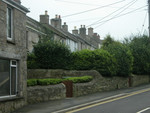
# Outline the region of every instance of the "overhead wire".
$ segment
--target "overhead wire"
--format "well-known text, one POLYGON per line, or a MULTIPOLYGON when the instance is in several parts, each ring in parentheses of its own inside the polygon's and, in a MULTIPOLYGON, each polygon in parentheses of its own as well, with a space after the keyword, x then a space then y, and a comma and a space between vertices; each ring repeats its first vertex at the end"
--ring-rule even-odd
MULTIPOLYGON (((130 4, 126 5, 128 6, 123 8, 125 9, 123 9, 118 13, 111 18, 110 19, 114 18, 123 12, 131 6, 136 2, 137 2, 137 0, 133 0, 134 2, 130 4)), ((94 28, 96 28, 102 25, 99 25, 94 28)), ((97 23, 98 24, 101 22, 97 23)))
POLYGON ((122 7, 116 10, 102 18, 87 26, 87 27, 97 24, 101 21, 110 16, 123 9, 123 8, 127 8, 125 7, 135 2, 136 1, 138 0, 132 0, 132 1, 128 3, 122 7))
POLYGON ((101 26, 107 22, 116 18, 120 18, 119 17, 127 15, 141 9, 146 7, 148 5, 144 6, 143 6, 134 10, 131 11, 117 16, 113 18, 106 20, 101 22, 102 24, 96 27, 95 28, 95 29, 101 26))
POLYGON ((87 10, 80 12, 72 14, 66 15, 67 16, 62 16, 62 18, 64 18, 72 16, 81 14, 85 13, 96 10, 106 7, 114 5, 125 1, 126 0, 122 0, 120 1, 106 5, 98 7, 93 9, 87 10))
POLYGON ((141 33, 140 33, 142 36, 143 32, 143 31, 145 24, 148 14, 148 12, 146 12, 142 26, 141 33))

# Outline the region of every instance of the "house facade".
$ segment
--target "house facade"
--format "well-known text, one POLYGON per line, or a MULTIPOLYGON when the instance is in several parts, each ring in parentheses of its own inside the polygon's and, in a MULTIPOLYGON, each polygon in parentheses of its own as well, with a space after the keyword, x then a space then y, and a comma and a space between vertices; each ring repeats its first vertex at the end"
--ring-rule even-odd
POLYGON ((74 31, 73 29, 71 34, 68 30, 68 26, 65 21, 63 25, 62 24, 62 20, 60 15, 55 15, 55 18, 50 19, 47 11, 45 11, 45 14, 41 15, 40 16, 40 20, 39 22, 29 17, 27 17, 27 35, 28 33, 27 39, 28 51, 31 52, 32 52, 33 48, 33 45, 38 42, 39 39, 45 35, 47 35, 47 32, 45 31, 45 27, 50 31, 52 31, 53 35, 53 40, 61 42, 69 46, 69 47, 72 52, 77 51, 83 50, 84 49, 88 49, 92 50, 97 49, 100 47, 102 41, 100 40, 100 36, 96 33, 94 33, 93 28, 88 28, 88 33, 85 31, 87 31, 86 27, 81 25, 81 29, 80 27, 79 30, 75 27, 74 31))
POLYGON ((0 3, 0 113, 8 113, 12 111, 25 105, 26 103, 26 83, 27 73, 26 58, 27 54, 26 37, 26 13, 29 12, 25 7, 21 5, 19 0, 1 0, 0 3))

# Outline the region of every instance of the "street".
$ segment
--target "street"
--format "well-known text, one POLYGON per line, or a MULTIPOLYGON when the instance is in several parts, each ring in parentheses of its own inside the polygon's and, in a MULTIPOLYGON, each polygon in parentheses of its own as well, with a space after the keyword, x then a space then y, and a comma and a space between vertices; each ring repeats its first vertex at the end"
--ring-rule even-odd
POLYGON ((146 85, 145 85, 137 87, 125 89, 118 90, 106 92, 102 92, 79 97, 68 98, 60 100, 57 100, 45 102, 29 105, 26 106, 12 113, 150 113, 150 84, 146 85))
POLYGON ((142 90, 135 92, 130 93, 120 97, 117 97, 113 99, 108 100, 94 104, 77 109, 67 112, 65 113, 150 113, 150 89, 148 88, 149 89, 142 90))

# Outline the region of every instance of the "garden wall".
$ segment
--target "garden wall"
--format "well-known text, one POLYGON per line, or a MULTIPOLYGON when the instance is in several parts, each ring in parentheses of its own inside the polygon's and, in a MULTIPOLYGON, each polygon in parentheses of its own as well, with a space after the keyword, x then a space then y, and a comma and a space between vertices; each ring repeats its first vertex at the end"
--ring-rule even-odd
POLYGON ((60 99, 62 99, 66 97, 66 89, 64 85, 65 84, 60 83, 62 84, 55 85, 43 86, 38 86, 28 87, 27 90, 27 102, 30 103, 36 103, 46 101, 60 99))
MULTIPOLYGON (((135 75, 129 78, 130 77, 102 77, 100 73, 94 70, 85 71, 81 71, 59 70, 47 70, 37 69, 35 70, 31 69, 33 70, 28 70, 28 79, 35 78, 64 78, 70 76, 74 77, 77 76, 84 76, 88 75, 89 76, 93 76, 94 79, 90 82, 86 83, 79 83, 73 84, 73 96, 80 96, 92 93, 99 92, 108 91, 118 89, 126 88, 134 86, 136 86, 149 83, 150 81, 149 77, 148 75, 142 76, 144 75, 135 75)), ((45 101, 53 99, 65 98, 65 86, 61 86, 61 87, 59 90, 51 85, 49 86, 39 86, 29 87, 28 90, 28 103, 31 98, 34 102, 34 98, 37 102, 40 101, 45 101), (55 95, 59 98, 52 97, 51 95, 55 96, 55 95), (56 94, 54 90, 58 90, 56 92, 56 94), (33 91, 36 94, 32 94, 33 91), (40 97, 36 98, 36 95, 40 97), (62 95, 59 94, 63 93, 62 94, 62 95), (46 89, 49 88, 51 89, 46 89), (60 89, 62 88, 63 90, 60 89), (46 94, 46 98, 45 96, 46 94)))

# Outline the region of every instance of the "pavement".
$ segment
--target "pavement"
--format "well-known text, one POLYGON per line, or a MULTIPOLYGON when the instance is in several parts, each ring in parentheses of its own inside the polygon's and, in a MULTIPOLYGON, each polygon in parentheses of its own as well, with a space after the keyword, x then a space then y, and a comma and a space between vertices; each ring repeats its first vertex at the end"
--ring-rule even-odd
POLYGON ((78 108, 91 104, 95 103, 109 99, 110 99, 125 95, 128 93, 144 89, 146 88, 150 88, 150 84, 146 85, 144 85, 137 87, 132 87, 132 88, 116 90, 107 92, 102 92, 98 93, 90 94, 84 96, 69 98, 65 98, 65 99, 49 101, 35 104, 31 104, 23 107, 24 108, 18 109, 19 110, 12 112, 15 113, 63 113, 68 110, 72 110, 73 109, 78 108))

